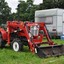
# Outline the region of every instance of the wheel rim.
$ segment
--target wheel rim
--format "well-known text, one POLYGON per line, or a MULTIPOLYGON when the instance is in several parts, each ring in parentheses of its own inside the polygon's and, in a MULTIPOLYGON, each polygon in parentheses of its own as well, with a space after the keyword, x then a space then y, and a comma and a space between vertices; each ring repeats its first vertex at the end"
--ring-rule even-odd
POLYGON ((19 51, 19 46, 18 42, 14 42, 13 45, 13 50, 15 51, 19 51))

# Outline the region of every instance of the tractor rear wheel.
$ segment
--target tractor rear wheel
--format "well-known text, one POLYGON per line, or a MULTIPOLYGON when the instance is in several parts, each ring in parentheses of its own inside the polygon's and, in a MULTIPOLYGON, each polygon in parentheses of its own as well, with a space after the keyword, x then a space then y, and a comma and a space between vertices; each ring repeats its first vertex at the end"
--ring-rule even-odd
POLYGON ((2 34, 0 32, 0 47, 3 48, 5 47, 6 43, 2 38, 2 34))
POLYGON ((15 40, 14 38, 11 44, 13 50, 17 52, 23 50, 23 44, 19 38, 15 38, 15 40))

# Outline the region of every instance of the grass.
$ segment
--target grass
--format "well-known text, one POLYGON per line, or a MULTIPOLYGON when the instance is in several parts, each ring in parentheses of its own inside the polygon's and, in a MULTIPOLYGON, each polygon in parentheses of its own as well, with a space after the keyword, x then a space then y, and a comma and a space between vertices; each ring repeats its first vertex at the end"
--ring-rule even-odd
MULTIPOLYGON (((36 55, 31 53, 28 49, 29 48, 25 48, 24 51, 25 52, 14 52, 12 49, 8 48, 3 48, 5 49, 0 49, 0 64, 64 64, 64 56, 56 57, 44 58, 42 59, 37 56, 36 55)), ((59 44, 63 44, 64 42, 63 40, 58 40, 60 39, 56 40, 53 40, 54 42, 59 44)))

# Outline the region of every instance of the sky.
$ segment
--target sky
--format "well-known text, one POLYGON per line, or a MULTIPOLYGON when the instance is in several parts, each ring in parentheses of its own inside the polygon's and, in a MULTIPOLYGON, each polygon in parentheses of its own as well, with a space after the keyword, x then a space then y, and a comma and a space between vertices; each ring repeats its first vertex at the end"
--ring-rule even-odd
MULTIPOLYGON (((11 6, 12 11, 11 9, 12 14, 14 12, 16 12, 17 5, 19 4, 18 0, 5 0, 8 4, 10 8, 11 6)), ((43 2, 43 0, 34 0, 34 4, 38 4, 37 5, 43 2)), ((25 1, 27 0, 23 0, 25 1)))

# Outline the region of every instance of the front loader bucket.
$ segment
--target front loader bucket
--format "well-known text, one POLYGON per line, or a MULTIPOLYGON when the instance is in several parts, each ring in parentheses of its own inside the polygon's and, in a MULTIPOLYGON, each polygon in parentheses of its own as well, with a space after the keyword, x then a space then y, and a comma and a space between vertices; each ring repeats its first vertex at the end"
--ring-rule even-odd
POLYGON ((53 45, 53 46, 41 47, 37 47, 37 54, 40 58, 53 56, 57 56, 64 55, 64 45, 53 45))

